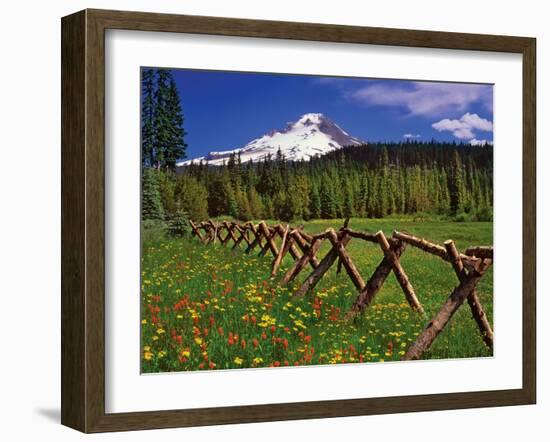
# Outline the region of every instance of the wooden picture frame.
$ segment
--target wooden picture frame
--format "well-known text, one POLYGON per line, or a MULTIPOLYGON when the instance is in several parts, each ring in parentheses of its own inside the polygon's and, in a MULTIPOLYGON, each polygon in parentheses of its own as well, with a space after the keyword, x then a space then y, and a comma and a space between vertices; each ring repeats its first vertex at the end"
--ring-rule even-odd
POLYGON ((536 42, 533 38, 315 24, 99 10, 84 10, 62 19, 62 339, 62 424, 86 432, 99 432, 300 419, 530 404, 536 400, 536 150, 536 42), (523 322, 522 388, 509 390, 486 391, 275 404, 109 414, 105 412, 105 199, 105 29, 153 31, 381 45, 500 52, 521 54, 523 67, 523 322))

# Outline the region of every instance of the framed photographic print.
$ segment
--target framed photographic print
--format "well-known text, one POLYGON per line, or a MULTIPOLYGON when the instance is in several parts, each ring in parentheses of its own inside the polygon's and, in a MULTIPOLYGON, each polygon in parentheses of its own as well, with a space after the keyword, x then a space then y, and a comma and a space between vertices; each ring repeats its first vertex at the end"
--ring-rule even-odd
POLYGON ((536 399, 535 302, 536 223, 535 218, 535 40, 530 38, 97 10, 85 10, 62 19, 62 423, 85 432, 113 431, 527 404, 536 399))

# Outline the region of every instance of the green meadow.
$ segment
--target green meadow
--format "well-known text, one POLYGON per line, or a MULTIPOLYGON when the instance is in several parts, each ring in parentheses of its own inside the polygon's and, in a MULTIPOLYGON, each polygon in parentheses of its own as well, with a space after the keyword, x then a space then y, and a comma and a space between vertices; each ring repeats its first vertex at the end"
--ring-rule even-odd
MULTIPOLYGON (((392 272, 364 315, 354 319, 346 317, 358 293, 345 271, 337 274, 335 264, 311 292, 301 298, 292 297, 294 290, 312 270, 308 267, 289 286, 281 287, 277 282, 294 261, 286 256, 277 277, 270 278, 272 255, 258 256, 258 249, 249 254, 244 254, 244 245, 234 250, 217 242, 206 245, 188 234, 176 238, 152 229, 144 232, 142 246, 142 369, 143 373, 213 369, 398 361, 458 283, 450 263, 409 246, 401 257, 401 262, 427 315, 423 317, 411 311, 392 272)), ((372 232, 382 231, 389 237, 394 230, 405 231, 440 244, 452 238, 460 251, 472 246, 493 244, 492 222, 456 222, 393 216, 381 219, 352 218, 348 226, 354 230, 372 232)), ((484 345, 466 302, 454 316, 448 326, 424 355, 424 359, 490 357, 492 352, 484 345)), ((378 245, 353 238, 346 249, 366 282, 383 257, 378 245)), ((478 285, 478 294, 491 324, 493 320, 493 276, 491 268, 478 285)), ((330 227, 341 228, 343 219, 307 221, 303 229, 309 233, 319 233, 330 227)), ((322 257, 330 248, 326 241, 317 256, 322 257)))

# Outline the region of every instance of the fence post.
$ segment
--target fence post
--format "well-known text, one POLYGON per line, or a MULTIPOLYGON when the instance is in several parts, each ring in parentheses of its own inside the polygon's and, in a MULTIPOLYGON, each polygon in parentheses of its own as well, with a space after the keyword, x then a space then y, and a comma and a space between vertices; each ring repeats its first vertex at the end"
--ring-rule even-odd
POLYGON ((328 237, 334 248, 335 248, 339 258, 339 264, 343 264, 350 278, 354 284, 356 288, 360 291, 364 288, 365 284, 363 279, 355 266, 345 248, 344 239, 349 238, 348 234, 343 234, 339 241, 334 229, 330 229, 328 232, 328 237))
POLYGON ((382 231, 377 231, 376 237, 383 252, 385 257, 388 258, 392 265, 393 271, 405 295, 407 301, 413 310, 423 314, 425 313, 404 270, 401 265, 399 259, 391 248, 389 243, 382 231))
MULTIPOLYGON (((477 324, 483 340, 488 347, 492 350, 493 348, 493 332, 480 301, 476 290, 474 288, 470 293, 467 298, 473 317, 477 324)), ((447 240, 444 244, 449 255, 452 260, 451 263, 460 282, 467 278, 467 273, 464 268, 463 264, 455 245, 452 240, 447 240)))
MULTIPOLYGON (((314 258, 322 243, 322 239, 317 238, 313 240, 311 245, 307 251, 304 247, 304 253, 300 259, 296 261, 292 267, 288 270, 282 279, 280 283, 282 285, 286 285, 296 277, 305 267, 308 263, 312 263, 314 258)), ((315 269, 320 265, 318 264, 313 268, 315 269)))
MULTIPOLYGON (((342 260, 340 257, 338 260, 337 272, 335 273, 340 274, 341 272, 342 264, 342 260)), ((351 218, 347 217, 344 222, 343 226, 341 230, 345 230, 348 227, 350 219, 351 218)))
POLYGON ((468 275, 464 276, 461 282, 453 291, 447 299, 439 311, 432 319, 417 339, 409 348, 403 358, 403 360, 407 360, 420 359, 425 351, 428 350, 434 341, 448 323, 454 314, 462 304, 477 284, 490 264, 488 261, 483 260, 480 264, 477 269, 471 271, 468 275))
MULTIPOLYGON (((369 306, 391 271, 393 267, 391 261, 386 257, 384 257, 377 267, 364 288, 357 297, 352 307, 352 311, 358 313, 363 312, 365 308, 369 306)), ((398 241, 394 241, 390 246, 397 258, 399 258, 405 249, 405 243, 398 241)))
POLYGON ((277 231, 275 228, 272 234, 263 220, 259 225, 260 229, 267 241, 266 245, 263 248, 260 253, 261 256, 265 255, 268 248, 270 249, 275 258, 278 254, 278 250, 275 244, 273 239, 277 233, 277 231))
POLYGON ((289 251, 292 245, 291 239, 288 238, 289 227, 288 224, 284 232, 282 238, 282 242, 278 253, 273 262, 272 267, 271 277, 275 276, 278 270, 282 260, 287 252, 289 251))
POLYGON ((200 232, 192 220, 189 220, 190 225, 192 229, 192 233, 193 235, 198 237, 200 240, 204 242, 204 240, 200 232))
MULTIPOLYGON (((326 272, 332 265, 338 256, 337 248, 333 246, 332 248, 322 260, 319 265, 306 279, 294 295, 295 296, 302 296, 315 286, 326 272)), ((342 239, 342 243, 345 247, 351 238, 350 236, 347 236, 342 239)))

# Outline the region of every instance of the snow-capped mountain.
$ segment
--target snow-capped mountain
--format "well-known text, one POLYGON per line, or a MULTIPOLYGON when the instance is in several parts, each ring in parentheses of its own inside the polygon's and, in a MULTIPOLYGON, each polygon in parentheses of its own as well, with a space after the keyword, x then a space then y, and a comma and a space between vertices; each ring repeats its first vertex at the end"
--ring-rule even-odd
POLYGON ((270 154, 274 159, 279 148, 287 161, 309 160, 316 155, 322 155, 349 145, 358 145, 366 143, 350 135, 321 113, 308 113, 301 116, 297 121, 288 123, 284 130, 273 130, 259 138, 253 140, 241 148, 226 151, 212 152, 205 156, 178 163, 177 166, 183 166, 202 161, 211 165, 222 165, 234 153, 240 153, 241 161, 246 163, 250 160, 257 162, 266 158, 270 154))

